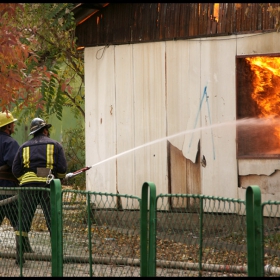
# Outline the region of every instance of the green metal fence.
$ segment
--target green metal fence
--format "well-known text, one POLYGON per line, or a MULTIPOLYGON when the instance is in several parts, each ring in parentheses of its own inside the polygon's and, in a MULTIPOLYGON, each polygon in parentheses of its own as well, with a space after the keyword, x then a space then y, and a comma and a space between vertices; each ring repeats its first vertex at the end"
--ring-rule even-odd
MULTIPOLYGON (((15 237, 13 228, 7 219, 3 220, 0 230, 0 276, 43 276, 86 277, 151 276, 217 276, 280 276, 279 254, 280 250, 280 201, 261 202, 261 194, 258 186, 248 186, 245 200, 190 194, 156 194, 156 186, 150 182, 143 183, 141 198, 129 195, 72 190, 61 186, 60 181, 55 179, 51 183, 51 188, 47 190, 51 196, 52 237, 48 232, 42 210, 39 206, 34 216, 29 237, 34 253, 24 253, 25 264, 19 266, 15 264, 15 237)), ((15 199, 20 191, 30 190, 26 188, 0 188, 0 191, 13 191, 13 198, 21 207, 21 199, 15 199)), ((11 198, 0 201, 0 210, 10 205, 11 198)))
POLYGON ((241 200, 228 199, 220 197, 215 197, 200 195, 189 195, 185 194, 177 195, 161 195, 157 196, 157 228, 156 232, 157 236, 157 267, 163 268, 157 271, 157 276, 165 276, 167 268, 168 270, 168 276, 225 276, 246 275, 247 266, 246 251, 246 239, 245 202, 241 200))
POLYGON ((62 190, 63 228, 63 276, 139 276, 140 272, 140 198, 132 196, 108 193, 102 193, 68 190, 62 190))

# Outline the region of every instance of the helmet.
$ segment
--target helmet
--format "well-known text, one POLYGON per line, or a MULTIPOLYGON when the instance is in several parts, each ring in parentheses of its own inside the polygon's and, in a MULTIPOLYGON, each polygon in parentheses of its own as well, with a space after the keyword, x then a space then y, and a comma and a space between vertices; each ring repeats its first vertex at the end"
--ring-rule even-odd
POLYGON ((53 125, 50 124, 47 124, 43 119, 39 118, 34 118, 31 123, 30 128, 30 134, 28 135, 31 135, 38 131, 42 128, 45 127, 49 128, 53 125))
POLYGON ((0 127, 2 127, 6 125, 14 122, 18 120, 16 119, 15 119, 9 111, 7 112, 0 112, 0 127))

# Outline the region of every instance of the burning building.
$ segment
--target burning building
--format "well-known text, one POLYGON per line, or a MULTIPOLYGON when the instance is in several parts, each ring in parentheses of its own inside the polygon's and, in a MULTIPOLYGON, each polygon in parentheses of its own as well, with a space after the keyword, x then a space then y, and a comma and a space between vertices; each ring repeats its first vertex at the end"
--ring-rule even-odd
POLYGON ((93 167, 87 174, 87 190, 137 195, 141 196, 141 185, 148 180, 156 184, 157 193, 187 193, 244 199, 246 187, 250 185, 260 185, 263 200, 280 200, 279 183, 280 179, 279 144, 279 71, 280 35, 275 29, 275 19, 269 16, 268 6, 273 4, 243 3, 158 3, 114 4, 110 3, 76 27, 80 45, 84 47, 85 62, 86 122, 86 164, 93 167), (122 11, 127 13, 127 17, 123 16, 122 11))

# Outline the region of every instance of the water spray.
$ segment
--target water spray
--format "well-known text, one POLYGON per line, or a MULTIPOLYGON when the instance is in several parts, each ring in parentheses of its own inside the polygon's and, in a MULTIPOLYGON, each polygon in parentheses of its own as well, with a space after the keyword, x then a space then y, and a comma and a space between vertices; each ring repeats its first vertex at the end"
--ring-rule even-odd
MULTIPOLYGON (((66 174, 65 179, 67 179, 73 177, 86 171, 91 168, 112 160, 122 156, 131 152, 157 143, 161 142, 165 140, 169 140, 183 135, 190 134, 207 129, 222 127, 225 125, 233 125, 244 126, 244 127, 252 125, 265 126, 271 122, 274 122, 279 121, 279 118, 274 116, 269 116, 271 117, 261 118, 245 118, 237 120, 232 120, 221 123, 213 124, 206 126, 202 127, 198 127, 191 129, 182 131, 169 136, 163 137, 138 146, 120 153, 108 158, 98 162, 90 166, 81 169, 72 173, 70 173, 66 174)), ((192 136, 191 134, 191 138, 192 140, 192 136)))

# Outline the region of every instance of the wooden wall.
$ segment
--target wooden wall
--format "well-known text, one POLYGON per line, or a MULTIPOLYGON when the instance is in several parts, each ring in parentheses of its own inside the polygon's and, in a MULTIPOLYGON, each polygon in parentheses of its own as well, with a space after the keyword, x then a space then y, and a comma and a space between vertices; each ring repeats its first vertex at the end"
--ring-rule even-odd
POLYGON ((271 17, 268 8, 270 4, 273 7, 278 7, 280 3, 221 3, 217 6, 212 3, 111 3, 85 21, 77 26, 76 31, 79 46, 87 47, 91 46, 125 44, 131 43, 150 42, 185 39, 193 37, 199 37, 236 34, 244 32, 249 33, 268 31, 275 30, 276 17, 271 17))

